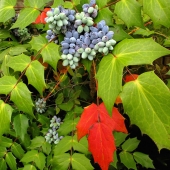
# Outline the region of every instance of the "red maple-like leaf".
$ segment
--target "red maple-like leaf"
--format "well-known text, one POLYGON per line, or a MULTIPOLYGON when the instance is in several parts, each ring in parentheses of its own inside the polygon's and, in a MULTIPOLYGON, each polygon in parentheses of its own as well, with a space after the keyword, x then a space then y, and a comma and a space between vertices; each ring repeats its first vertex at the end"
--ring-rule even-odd
POLYGON ((137 79, 139 75, 137 74, 127 74, 125 77, 124 81, 127 83, 127 82, 136 80, 137 79))
POLYGON ((110 117, 110 116, 104 104, 105 103, 102 103, 98 106, 94 103, 89 106, 85 108, 77 125, 77 132, 78 140, 80 140, 83 136, 88 135, 88 138, 89 150, 92 154, 94 158, 95 162, 97 162, 103 170, 107 170, 109 165, 113 160, 113 153, 116 149, 116 147, 114 143, 114 138, 112 132, 113 130, 120 131, 126 133, 127 133, 127 130, 124 123, 124 117, 118 112, 117 108, 113 108, 112 113, 112 117, 110 117))
POLYGON ((35 22, 32 23, 34 24, 46 24, 45 19, 47 17, 46 13, 52 8, 45 8, 41 14, 36 18, 35 22))

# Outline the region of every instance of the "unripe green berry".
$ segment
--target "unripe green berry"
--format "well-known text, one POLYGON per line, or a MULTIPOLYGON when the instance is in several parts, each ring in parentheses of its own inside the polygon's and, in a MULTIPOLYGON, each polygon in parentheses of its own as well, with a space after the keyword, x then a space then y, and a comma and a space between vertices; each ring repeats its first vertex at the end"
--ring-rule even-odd
POLYGON ((83 26, 81 24, 79 27, 78 25, 77 31, 78 33, 82 33, 83 31, 83 26))
POLYGON ((88 10, 89 15, 90 14, 93 13, 94 9, 93 7, 89 7, 88 10))
POLYGON ((63 26, 63 22, 60 20, 58 20, 57 23, 58 27, 62 27, 63 26))
POLYGON ((55 8, 54 11, 54 15, 61 13, 60 12, 59 8, 55 8))
POLYGON ((86 24, 84 27, 85 28, 83 28, 85 32, 89 32, 89 28, 86 24))
POLYGON ((67 57, 68 60, 72 60, 73 56, 74 55, 68 54, 67 57))
POLYGON ((89 55, 85 52, 82 53, 82 57, 83 59, 87 58, 87 55, 89 55))
POLYGON ((87 48, 86 47, 85 52, 89 54, 90 52, 91 54, 91 48, 87 48))
POLYGON ((103 53, 107 53, 108 52, 108 48, 106 47, 103 48, 103 53))
POLYGON ((67 60, 64 60, 62 64, 64 65, 62 66, 67 66, 69 63, 70 62, 66 59, 67 60))

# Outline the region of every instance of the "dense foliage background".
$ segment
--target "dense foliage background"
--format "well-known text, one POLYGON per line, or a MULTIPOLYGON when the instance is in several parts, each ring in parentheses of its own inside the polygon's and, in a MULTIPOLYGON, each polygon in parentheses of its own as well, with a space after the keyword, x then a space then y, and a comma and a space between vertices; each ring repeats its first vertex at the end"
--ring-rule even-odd
POLYGON ((93 61, 86 59, 81 59, 78 66, 74 69, 62 65, 61 50, 61 43, 64 38, 64 34, 60 33, 50 41, 45 38, 49 25, 44 20, 48 8, 55 8, 61 5, 65 8, 74 9, 77 13, 82 11, 82 5, 89 2, 85 0, 74 0, 70 1, 58 0, 26 0, 22 1, 12 0, 0 0, 0 169, 23 170, 33 170, 37 169, 60 170, 73 169, 77 170, 106 169, 155 169, 166 170, 170 169, 170 96, 169 88, 170 84, 169 60, 170 50, 170 0, 157 0, 153 1, 143 0, 95 0, 98 7, 98 15, 94 20, 94 26, 103 19, 114 34, 113 38, 117 43, 111 51, 106 56, 98 52, 93 61), (96 112, 99 120, 93 120, 90 128, 84 128, 87 132, 82 139, 78 135, 83 131, 80 126, 86 124, 96 112), (107 155, 104 150, 113 147, 108 144, 111 136, 114 140, 117 151, 111 152, 112 160, 107 162, 107 155), (113 134, 106 130, 112 116, 112 121, 116 121, 113 134), (123 117, 124 115, 127 134, 121 116, 119 121, 118 116, 113 117, 116 107, 123 117), (101 148, 92 152, 91 144, 96 148, 101 142, 101 148), (90 136, 91 129, 96 130, 96 138, 90 136), (54 142, 49 142, 51 132, 55 138, 54 142), (95 122, 102 127, 98 131, 95 122), (55 127, 52 132, 48 129, 55 127), (58 44, 54 43, 57 38, 58 44))

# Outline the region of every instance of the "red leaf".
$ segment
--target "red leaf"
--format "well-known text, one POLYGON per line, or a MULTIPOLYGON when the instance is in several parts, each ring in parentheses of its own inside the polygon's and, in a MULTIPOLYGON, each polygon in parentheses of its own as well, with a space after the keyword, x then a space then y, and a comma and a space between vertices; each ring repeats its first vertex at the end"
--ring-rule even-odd
POLYGON ((45 19, 47 17, 46 13, 52 8, 45 8, 42 13, 38 16, 35 22, 32 23, 34 24, 46 24, 45 19))
POLYGON ((137 79, 139 75, 137 74, 127 74, 125 77, 124 81, 127 83, 127 82, 136 80, 137 79))
POLYGON ((89 150, 92 154, 94 158, 94 161, 98 163, 102 169, 103 170, 108 170, 109 163, 110 164, 113 160, 113 153, 116 149, 113 136, 112 133, 112 131, 108 126, 103 123, 99 122, 100 123, 95 123, 91 129, 89 131, 88 142, 89 140, 89 150))
POLYGON ((89 106, 85 108, 77 125, 77 132, 78 140, 79 140, 84 136, 88 134, 89 151, 91 151, 95 161, 99 164, 102 169, 103 170, 107 170, 109 165, 113 160, 112 161, 113 156, 113 152, 117 149, 114 143, 114 138, 112 132, 114 130, 123 132, 127 133, 127 131, 124 123, 124 119, 117 109, 118 108, 113 108, 112 114, 111 118, 103 102, 98 106, 94 103, 89 106))

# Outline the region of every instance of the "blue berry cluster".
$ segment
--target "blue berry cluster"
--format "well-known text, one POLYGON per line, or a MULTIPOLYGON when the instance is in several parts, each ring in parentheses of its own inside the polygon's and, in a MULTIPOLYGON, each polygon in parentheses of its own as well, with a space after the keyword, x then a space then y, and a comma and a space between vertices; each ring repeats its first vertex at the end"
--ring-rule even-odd
POLYGON ((37 112, 40 113, 41 113, 45 112, 46 106, 46 101, 42 98, 43 99, 38 98, 38 99, 35 103, 35 107, 37 112))
POLYGON ((47 134, 45 136, 46 142, 51 143, 58 144, 59 142, 63 137, 64 136, 60 136, 59 138, 57 131, 57 130, 60 126, 61 122, 61 119, 59 118, 56 117, 58 116, 54 116, 50 121, 51 122, 50 125, 50 129, 49 129, 47 134))
POLYGON ((98 11, 98 7, 95 0, 91 0, 89 4, 85 4, 82 6, 83 12, 77 14, 74 10, 66 9, 60 6, 56 8, 52 8, 51 11, 48 11, 46 21, 49 25, 50 30, 48 30, 46 38, 49 40, 53 39, 57 34, 62 33, 65 35, 64 39, 61 43, 61 50, 62 54, 61 57, 63 61, 63 66, 70 66, 73 70, 78 66, 78 62, 83 59, 93 60, 96 56, 97 53, 101 53, 106 56, 112 49, 113 51, 113 47, 116 43, 116 41, 112 39, 115 32, 109 30, 109 28, 104 20, 103 20, 96 24, 94 23, 94 19, 97 15, 98 11))

